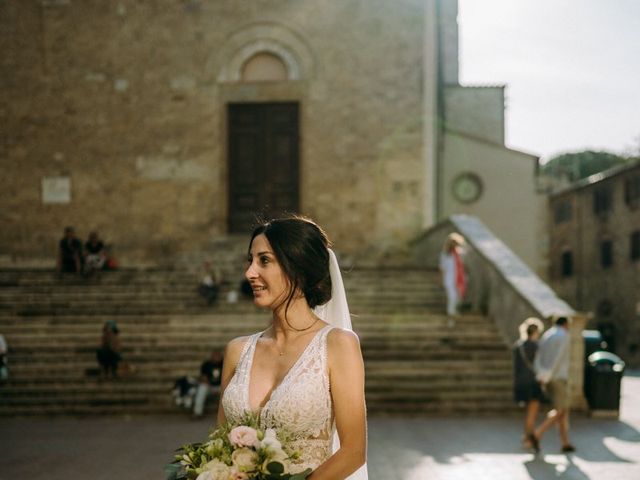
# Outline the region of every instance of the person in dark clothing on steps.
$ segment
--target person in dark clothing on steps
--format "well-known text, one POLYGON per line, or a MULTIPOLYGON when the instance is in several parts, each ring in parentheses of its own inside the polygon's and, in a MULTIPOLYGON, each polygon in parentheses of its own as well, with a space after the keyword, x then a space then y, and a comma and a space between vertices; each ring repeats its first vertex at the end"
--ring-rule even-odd
POLYGON ((75 235, 73 227, 66 227, 64 230, 64 237, 60 240, 57 259, 57 271, 60 273, 66 272, 71 273, 82 273, 82 245, 80 240, 75 235))
POLYGON ((105 246, 97 232, 91 232, 84 246, 85 256, 84 260, 85 274, 90 275, 103 269, 107 259, 105 246))
POLYGON ((199 382, 196 393, 194 403, 194 417, 199 418, 203 416, 205 404, 208 397, 218 394, 220 390, 222 366, 223 366, 223 356, 220 351, 214 350, 211 354, 211 358, 201 363, 199 382))
POLYGON ((119 330, 114 320, 110 320, 104 323, 102 332, 101 345, 96 353, 98 362, 101 368, 100 375, 100 379, 117 378, 118 365, 122 359, 120 351, 119 330))

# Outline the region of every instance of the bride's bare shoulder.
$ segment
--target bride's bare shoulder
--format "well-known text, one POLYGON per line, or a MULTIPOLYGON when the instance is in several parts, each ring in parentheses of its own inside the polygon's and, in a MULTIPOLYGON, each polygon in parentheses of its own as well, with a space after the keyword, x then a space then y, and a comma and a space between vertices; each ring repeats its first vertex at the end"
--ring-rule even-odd
POLYGON ((358 335, 353 331, 341 328, 335 327, 329 331, 327 338, 327 344, 330 354, 347 355, 361 352, 360 351, 360 343, 358 335))
POLYGON ((239 358, 246 343, 250 340, 251 336, 242 336, 233 339, 227 343, 224 356, 227 361, 231 361, 235 364, 239 358))

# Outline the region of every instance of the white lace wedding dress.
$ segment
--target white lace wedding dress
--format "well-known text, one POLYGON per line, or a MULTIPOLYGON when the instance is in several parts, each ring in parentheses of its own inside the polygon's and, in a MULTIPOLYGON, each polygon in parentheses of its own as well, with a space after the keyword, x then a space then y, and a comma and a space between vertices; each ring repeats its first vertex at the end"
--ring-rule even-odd
MULTIPOLYGON (((332 290, 331 300, 325 304, 314 309, 315 314, 330 324, 318 332, 286 375, 280 384, 275 387, 267 401, 259 412, 263 427, 282 428, 294 435, 293 447, 301 453, 300 460, 294 467, 295 471, 302 471, 308 468, 315 469, 339 449, 339 440, 334 427, 334 415, 328 375, 327 352, 327 334, 335 327, 351 330, 352 324, 340 268, 335 253, 329 249, 332 290)), ((245 413, 252 411, 249 399, 249 387, 251 370, 256 345, 263 332, 250 336, 244 346, 236 370, 225 391, 221 400, 227 421, 239 422, 245 413)), ((347 480, 369 480, 366 463, 350 476, 347 480)))
MULTIPOLYGON (((327 359, 327 335, 333 327, 328 325, 316 333, 314 337, 281 382, 272 392, 266 403, 259 411, 262 427, 269 428, 283 429, 294 436, 292 447, 300 453, 300 458, 293 466, 294 473, 308 468, 315 469, 332 455, 333 409, 329 386, 327 359)), ((226 418, 231 422, 239 422, 246 412, 251 411, 249 400, 249 389, 250 377, 256 345, 263 331, 251 336, 244 346, 235 373, 224 392, 222 402, 226 418)))

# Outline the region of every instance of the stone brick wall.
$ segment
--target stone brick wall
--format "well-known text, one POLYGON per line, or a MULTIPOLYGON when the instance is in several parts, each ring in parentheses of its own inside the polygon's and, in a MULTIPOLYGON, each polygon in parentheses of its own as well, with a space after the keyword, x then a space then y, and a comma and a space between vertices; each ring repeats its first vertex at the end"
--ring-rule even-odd
POLYGON ((504 87, 483 87, 449 86, 445 88, 444 96, 446 116, 445 115, 446 128, 462 132, 501 144, 505 143, 505 108, 504 87))
POLYGON ((426 182, 422 157, 422 71, 424 8, 420 0, 385 1, 198 0, 34 1, 0 3, 0 44, 2 48, 0 113, 6 124, 0 155, 4 173, 0 181, 0 255, 16 258, 52 257, 63 226, 73 224, 82 237, 95 228, 114 244, 121 257, 135 261, 163 257, 205 245, 210 238, 226 234, 227 204, 226 102, 296 100, 301 108, 301 210, 323 223, 341 251, 366 255, 397 250, 420 231, 426 182), (276 41, 299 63, 300 77, 287 82, 240 84, 224 69, 233 67, 235 47, 263 41, 276 41), (61 176, 71 180, 70 203, 44 204, 41 179, 61 176))
POLYGON ((443 0, 437 2, 439 21, 439 30, 440 40, 439 47, 441 59, 442 76, 442 80, 445 85, 458 85, 459 81, 459 37, 458 14, 458 1, 443 0))
POLYGON ((640 260, 631 260, 631 233, 640 230, 640 204, 630 205, 625 202, 625 181, 640 176, 640 163, 614 174, 606 175, 599 181, 591 182, 587 180, 571 188, 550 197, 549 205, 550 235, 551 283, 558 294, 581 310, 592 312, 587 328, 596 328, 600 324, 613 324, 615 328, 616 353, 633 365, 640 365, 640 260), (594 190, 608 186, 612 193, 612 206, 609 212, 598 214, 594 213, 594 190), (607 239, 613 242, 613 265, 605 269, 601 263, 601 243, 607 239), (562 276, 561 263, 564 251, 571 252, 573 259, 573 273, 569 276, 562 276), (562 202, 570 205, 570 216, 566 221, 555 222, 556 210, 562 202))

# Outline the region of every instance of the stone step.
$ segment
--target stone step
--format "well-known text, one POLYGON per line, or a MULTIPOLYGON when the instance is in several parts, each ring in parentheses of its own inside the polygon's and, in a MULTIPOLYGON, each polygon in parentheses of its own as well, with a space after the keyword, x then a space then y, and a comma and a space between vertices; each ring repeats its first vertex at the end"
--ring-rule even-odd
MULTIPOLYGON (((154 403, 162 403, 170 400, 173 383, 142 383, 130 379, 105 382, 101 383, 97 382, 80 386, 65 384, 63 389, 57 384, 17 387, 0 391, 0 404, 16 404, 25 403, 37 404, 67 403, 78 401, 91 401, 100 400, 125 401, 131 398, 138 398, 154 403)), ((472 392, 475 399, 502 399, 510 394, 511 386, 510 382, 485 380, 463 386, 458 382, 437 382, 436 388, 418 388, 410 383, 400 384, 391 389, 386 385, 367 386, 366 398, 373 403, 382 400, 398 402, 429 401, 435 399, 464 399, 472 392)))
MULTIPOLYGON (((113 381, 103 382, 96 379, 85 379, 81 382, 64 380, 33 383, 19 382, 12 382, 8 385, 12 388, 0 390, 0 403, 5 399, 45 395, 49 397, 70 397, 80 394, 112 395, 126 393, 143 393, 164 395, 173 388, 173 380, 153 378, 147 378, 137 375, 135 377, 113 381)), ((449 392, 472 391, 478 391, 492 394, 498 391, 510 391, 512 385, 511 381, 503 378, 472 376, 468 375, 453 379, 447 376, 436 376, 432 375, 428 377, 435 385, 439 394, 445 394, 449 392)), ((378 379, 367 381, 367 395, 372 394, 376 395, 383 394, 396 395, 400 392, 411 398, 421 397, 435 390, 428 385, 416 385, 414 377, 406 377, 396 382, 390 387, 387 379, 378 379)))
MULTIPOLYGON (((8 290, 0 290, 0 302, 4 303, 13 302, 24 302, 53 300, 60 301, 105 300, 116 300, 166 298, 198 298, 198 285, 194 283, 187 286, 180 286, 172 287, 166 284, 162 287, 138 287, 134 288, 126 287, 105 289, 107 288, 77 289, 66 291, 53 290, 40 292, 19 288, 8 290)), ((368 286, 361 285, 350 288, 347 286, 347 294, 350 302, 365 300, 381 296, 390 301, 403 301, 419 298, 440 299, 444 293, 441 288, 429 285, 410 288, 399 285, 395 287, 387 285, 383 286, 368 286)), ((228 292, 236 289, 223 285, 220 289, 221 294, 219 298, 224 299, 228 292)))
MULTIPOLYGON (((138 398, 123 404, 105 401, 86 403, 75 403, 67 405, 25 405, 21 404, 11 405, 0 405, 0 416, 67 415, 81 416, 94 415, 139 415, 162 414, 189 415, 191 413, 177 407, 170 401, 157 404, 150 404, 138 398)), ((413 415, 446 415, 451 414, 472 416, 509 413, 515 411, 517 407, 508 399, 497 399, 478 400, 463 399, 459 400, 416 402, 368 401, 367 410, 369 414, 398 415, 402 416, 413 415)), ((211 419, 215 418, 216 403, 210 402, 207 406, 206 412, 211 419)))
MULTIPOLYGON (((475 334, 471 332, 453 332, 449 333, 438 331, 427 332, 419 337, 407 330, 402 332, 396 331, 391 334, 384 332, 363 332, 360 336, 360 340, 364 348, 390 348, 394 349, 411 348, 443 347, 456 348, 465 347, 469 345, 499 347, 503 352, 504 346, 496 343, 495 337, 485 334, 475 334)), ((247 332, 245 328, 218 331, 211 327, 210 331, 199 329, 186 330, 182 329, 178 332, 166 331, 161 334, 136 334, 128 333, 126 337, 125 348, 145 348, 154 347, 183 348, 187 345, 192 345, 194 336, 198 336, 198 343, 204 345, 228 341, 247 332)), ((84 334, 66 333, 61 334, 57 333, 33 334, 14 336, 6 336, 10 341, 12 355, 25 351, 55 351, 72 350, 96 345, 96 332, 84 334)))
MULTIPOLYGON (((81 288, 85 286, 118 284, 122 285, 185 284, 197 282, 200 278, 201 273, 198 268, 193 270, 157 269, 121 269, 113 271, 100 272, 99 277, 85 278, 77 275, 69 274, 58 275, 54 270, 40 270, 26 271, 0 269, 0 286, 6 287, 19 286, 76 286, 81 288)), ((356 268, 352 269, 343 269, 343 278, 347 287, 352 280, 360 284, 385 284, 394 283, 410 285, 415 282, 438 283, 439 279, 437 272, 431 270, 413 269, 369 269, 356 268)), ((224 281, 234 283, 233 278, 237 278, 238 283, 242 277, 244 266, 233 275, 224 277, 224 281)))
MULTIPOLYGON (((148 325, 156 325, 165 328, 172 326, 187 327, 209 327, 213 325, 222 328, 226 326, 247 323, 251 325, 261 322, 266 326, 270 319, 270 313, 250 305, 245 305, 246 309, 241 306, 235 311, 208 310, 203 313, 180 314, 112 315, 41 315, 33 317, 25 317, 14 315, 0 315, 0 326, 4 330, 41 327, 61 329, 88 328, 95 329, 95 325, 107 320, 116 320, 121 328, 146 329, 148 325)), ((351 315, 355 330, 386 330, 390 332, 403 328, 425 330, 437 328, 453 332, 468 330, 482 331, 488 329, 494 332, 496 327, 485 318, 477 315, 469 314, 456 318, 453 325, 445 314, 422 311, 418 312, 402 312, 382 313, 366 312, 351 315)))
MULTIPOLYGON (((26 300, 0 305, 0 311, 11 312, 21 315, 28 313, 46 314, 44 312, 50 311, 54 314, 66 313, 71 314, 81 314, 85 311, 95 312, 94 314, 111 312, 115 310, 123 311, 129 308, 143 313, 147 311, 151 313, 163 310, 192 312, 194 313, 203 312, 232 311, 238 308, 237 304, 229 304, 224 301, 209 307, 202 298, 196 297, 181 299, 177 298, 167 299, 158 297, 153 299, 145 298, 136 298, 117 300, 110 299, 98 300, 85 299, 73 301, 69 301, 53 299, 45 301, 41 300, 30 301, 26 300)), ((376 297, 358 299, 350 304, 350 310, 357 312, 373 311, 398 312, 423 309, 424 310, 440 311, 445 304, 438 299, 421 298, 404 301, 396 299, 391 303, 384 298, 376 297)))
MULTIPOLYGON (((269 318, 261 316, 234 316, 232 317, 210 317, 197 322, 179 321, 152 322, 138 323, 118 322, 121 333, 121 339, 128 341, 142 341, 162 338, 194 342, 193 335, 218 336, 230 336, 233 331, 268 327, 269 318), (159 325, 163 328, 150 331, 148 325, 159 325)), ((386 340, 390 342, 407 338, 476 339, 489 339, 495 341, 496 329, 487 327, 480 329, 467 323, 451 329, 438 318, 434 319, 427 317, 421 322, 397 322, 390 324, 382 320, 359 320, 354 327, 361 340, 386 340)), ((2 324, 4 335, 15 335, 17 342, 28 342, 41 341, 49 343, 84 341, 88 338, 93 339, 100 332, 101 322, 96 321, 79 324, 59 324, 22 322, 22 324, 2 324)))
MULTIPOLYGON (((468 361, 477 361, 500 360, 505 358, 505 352, 497 347, 479 349, 467 347, 458 349, 433 347, 426 351, 406 351, 406 349, 374 349, 364 345, 363 354, 366 362, 370 359, 391 360, 398 359, 405 360, 428 361, 460 359, 468 361)), ((10 368, 16 376, 20 370, 28 365, 40 365, 42 370, 49 370, 73 368, 86 368, 95 365, 95 347, 91 346, 73 351, 53 351, 39 353, 35 351, 12 355, 10 368)), ((136 365, 147 363, 159 364, 169 355, 176 361, 191 361, 197 358, 206 358, 212 349, 223 349, 225 342, 197 347, 191 346, 187 349, 151 348, 145 349, 136 347, 132 349, 124 348, 122 353, 125 360, 136 365)))
MULTIPOLYGON (((417 378, 426 380, 435 377, 475 376, 485 377, 502 376, 511 377, 511 358, 506 358, 502 355, 487 356, 480 362, 470 362, 465 358, 450 359, 446 358, 425 358, 383 359, 377 358, 365 359, 365 370, 370 381, 374 381, 379 378, 392 379, 417 378)), ((39 382, 54 378, 77 379, 89 380, 97 371, 97 364, 93 355, 77 355, 73 361, 31 361, 11 364, 11 373, 10 382, 39 382)), ((175 375, 179 376, 196 374, 203 357, 196 355, 189 357, 180 356, 173 361, 166 360, 166 356, 162 359, 143 358, 136 362, 130 361, 135 367, 137 379, 161 379, 172 381, 175 375)))
MULTIPOLYGON (((479 365, 460 365, 454 369, 448 362, 431 362, 418 369, 396 368, 391 370, 388 366, 372 365, 368 362, 365 368, 367 388, 375 385, 387 388, 396 383, 400 385, 407 384, 417 381, 426 382, 416 387, 429 387, 435 382, 449 383, 454 382, 465 386, 481 381, 489 380, 498 382, 511 384, 511 365, 507 363, 501 365, 497 363, 490 371, 483 370, 479 365)), ((45 385, 54 385, 83 386, 99 383, 96 378, 97 368, 95 363, 85 363, 85 368, 64 369, 41 366, 46 369, 47 375, 26 375, 29 371, 40 372, 35 368, 22 368, 19 374, 13 375, 5 385, 12 388, 17 387, 45 385), (87 375, 87 369, 91 370, 91 375, 87 375)), ((145 364, 137 365, 135 374, 132 378, 137 384, 158 383, 163 385, 172 384, 175 379, 185 375, 195 375, 199 369, 200 360, 176 362, 176 365, 166 364, 161 365, 145 364)))
MULTIPOLYGON (((46 287, 4 287, 0 292, 0 301, 48 298, 68 298, 72 299, 91 298, 101 298, 138 297, 144 295, 168 294, 172 297, 182 295, 197 295, 198 281, 189 283, 173 285, 165 283, 156 285, 96 285, 81 287, 68 287, 64 288, 46 287)), ((427 283, 420 285, 384 284, 380 285, 359 283, 354 285, 347 283, 345 287, 350 300, 359 296, 376 295, 383 295, 403 299, 409 298, 418 295, 434 295, 441 296, 443 292, 440 286, 427 283)), ((236 285, 220 285, 220 292, 224 294, 237 289, 236 285)))
MULTIPOLYGON (((411 377, 420 378, 426 378, 432 375, 465 375, 471 373, 475 375, 483 375, 493 373, 511 375, 511 358, 501 355, 484 357, 482 362, 470 362, 463 358, 444 359, 440 357, 427 360, 418 358, 366 358, 365 367, 366 372, 374 377, 395 378, 411 377)), ((11 379, 15 381, 46 379, 52 376, 68 378, 86 378, 86 370, 95 370, 97 366, 94 355, 89 354, 75 355, 73 362, 58 362, 50 360, 34 360, 11 364, 11 379)), ((168 360, 165 355, 162 361, 144 358, 134 364, 140 377, 154 377, 161 376, 170 380, 178 376, 196 374, 203 357, 197 351, 192 358, 179 358, 168 360)))

